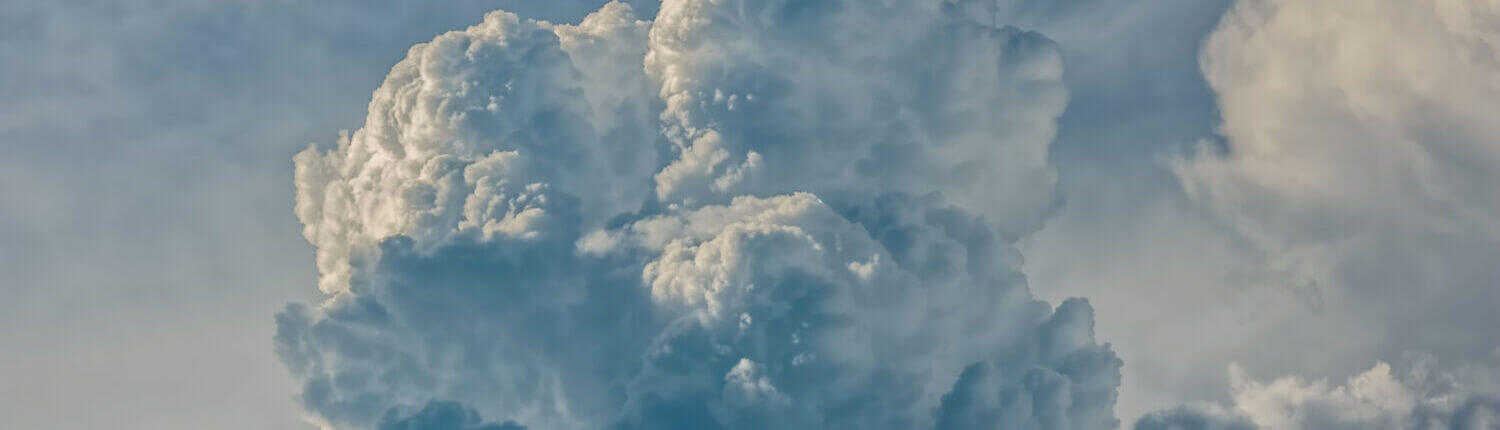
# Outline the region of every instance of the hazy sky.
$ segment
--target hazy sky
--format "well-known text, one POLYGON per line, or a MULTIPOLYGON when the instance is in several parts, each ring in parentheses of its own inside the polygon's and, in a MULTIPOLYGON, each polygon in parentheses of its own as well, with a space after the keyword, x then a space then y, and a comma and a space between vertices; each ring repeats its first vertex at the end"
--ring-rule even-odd
POLYGON ((784 428, 1491 429, 1500 421, 1500 192, 1500 124, 1500 3, 1493 0, 967 0, 857 1, 667 0, 605 5, 603 1, 0 1, 0 227, 0 427, 11 428, 784 428))

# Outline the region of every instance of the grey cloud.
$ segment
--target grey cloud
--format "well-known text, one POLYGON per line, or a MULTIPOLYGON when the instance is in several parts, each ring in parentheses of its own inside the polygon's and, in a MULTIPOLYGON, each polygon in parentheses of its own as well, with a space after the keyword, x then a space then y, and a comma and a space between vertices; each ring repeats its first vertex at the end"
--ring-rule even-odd
POLYGON ((1018 1, 1016 11, 1044 16, 1035 25, 1064 46, 1073 98, 1054 149, 1068 205, 1026 249, 1034 288, 1054 297, 1066 294, 1089 296, 1099 307, 1101 335, 1115 342, 1126 363, 1121 412, 1127 416, 1188 401, 1229 401, 1222 363, 1238 360, 1257 374, 1339 378, 1362 370, 1373 360, 1395 361, 1406 350, 1428 351, 1455 365, 1486 360, 1500 340, 1494 334, 1495 278, 1494 194, 1473 187, 1495 181, 1495 127, 1478 112, 1494 111, 1495 5, 1482 1, 1342 1, 1134 2, 1052 2, 1040 9, 1018 1), (1102 85, 1087 82, 1090 73, 1108 74, 1108 82, 1132 87, 1099 101, 1102 85), (1097 13, 1101 18, 1081 34, 1061 23, 1097 13), (1134 105, 1112 116, 1130 124, 1121 127, 1089 114, 1123 105, 1134 105), (1233 5, 1218 27, 1195 33, 1178 29, 1215 24, 1225 4, 1233 5), (1127 30, 1143 22, 1156 22, 1136 41, 1127 30), (1168 169, 1130 165, 1135 158, 1153 164, 1164 158, 1168 169), (1118 54, 1091 52, 1089 43, 1112 47, 1118 54), (1079 146, 1079 134, 1100 135, 1079 146), (1178 150, 1201 138, 1199 150, 1178 150))
POLYGON ((399 416, 397 411, 391 409, 376 427, 380 430, 525 430, 525 427, 517 425, 512 422, 498 423, 484 423, 473 410, 455 402, 445 402, 435 401, 429 403, 420 410, 405 417, 399 416))
POLYGON ((654 294, 687 311, 648 354, 647 367, 635 385, 643 401, 641 417, 631 417, 632 428, 678 428, 678 415, 716 417, 714 408, 704 409, 699 399, 721 390, 711 375, 756 375, 757 397, 726 391, 725 400, 747 397, 757 400, 752 408, 724 420, 734 428, 760 428, 754 417, 784 417, 786 427, 919 428, 934 426, 934 407, 941 396, 990 395, 1012 398, 1009 409, 981 413, 973 409, 998 407, 988 403, 942 403, 940 415, 989 413, 1005 422, 1041 424, 1041 428, 1101 428, 1113 426, 1112 408, 1119 364, 1107 347, 1092 341, 1092 315, 1084 301, 1067 301, 1054 312, 1030 298, 1013 269, 995 269, 988 258, 969 261, 970 251, 982 257, 993 236, 969 219, 944 219, 940 213, 957 209, 921 207, 922 201, 899 201, 865 209, 848 220, 805 193, 765 200, 742 197, 726 208, 710 207, 683 220, 649 219, 636 225, 648 236, 662 228, 712 232, 710 237, 676 236, 645 270, 654 294), (960 376, 962 368, 993 367, 996 372, 983 380, 960 376), (931 254, 889 254, 887 249, 926 249, 931 254), (696 226, 694 222, 727 222, 723 228, 696 226), (961 235, 978 230, 979 237, 961 235))
POLYGON ((292 305, 278 317, 277 351, 304 386, 300 400, 319 423, 337 428, 367 428, 412 413, 424 420, 507 420, 531 428, 964 428, 1023 425, 1040 429, 1111 428, 1120 363, 1108 345, 1093 340, 1093 312, 1084 300, 1068 300, 1056 309, 1030 296, 1014 241, 1051 212, 1052 178, 1045 156, 1064 95, 1056 46, 1039 35, 981 24, 937 3, 903 4, 669 1, 654 22, 640 22, 624 4, 610 4, 576 26, 550 25, 496 11, 481 24, 414 47, 374 95, 366 124, 326 152, 313 148, 297 156, 298 214, 317 249, 328 301, 316 307, 292 305), (839 80, 859 70, 872 79, 839 80))
POLYGON ((1195 403, 1181 406, 1168 410, 1154 412, 1143 416, 1132 426, 1136 430, 1257 430, 1255 423, 1248 418, 1222 409, 1213 405, 1195 403))
POLYGON ((1151 412, 1143 415, 1133 425, 1133 430, 1260 430, 1256 423, 1244 416, 1222 410, 1216 406, 1199 404, 1179 406, 1171 409, 1151 412))
POLYGON ((280 317, 278 344, 285 361, 305 382, 303 403, 335 426, 361 426, 381 411, 420 399, 449 398, 472 404, 486 417, 512 419, 536 429, 614 423, 622 428, 679 428, 842 427, 929 426, 939 396, 1006 396, 1008 409, 980 413, 999 404, 942 402, 941 415, 989 413, 1010 422, 1042 423, 1042 428, 1105 428, 1113 425, 1112 407, 1120 363, 1107 348, 1092 341, 1092 316, 1085 301, 1069 301, 1053 312, 1027 295, 1018 273, 967 262, 991 245, 980 225, 942 224, 941 217, 888 222, 903 215, 865 210, 855 225, 805 193, 769 199, 739 198, 732 205, 644 219, 623 233, 618 248, 597 256, 576 256, 570 247, 524 243, 448 244, 429 256, 412 248, 411 239, 386 240, 369 277, 355 277, 348 293, 317 310, 294 306, 280 317), (859 225, 873 226, 888 243, 932 252, 892 256, 859 225), (997 369, 986 379, 959 378, 960 369, 976 366, 997 369), (668 243, 650 241, 660 230, 699 232, 670 234, 668 243))
MULTIPOLYGON (((1224 145, 1205 145, 1194 155, 1174 159, 1172 165, 1188 198, 1252 250, 1255 281, 1289 286, 1291 302, 1307 303, 1306 310, 1287 305, 1263 307, 1260 325, 1296 328, 1317 335, 1265 335, 1279 343, 1300 337, 1309 344, 1336 337, 1342 342, 1309 358, 1311 374, 1339 373, 1340 364, 1372 356, 1390 359, 1407 350, 1425 351, 1459 366, 1491 359, 1495 345, 1493 304, 1499 302, 1495 266, 1486 261, 1500 249, 1494 216, 1499 199, 1473 185, 1496 182, 1499 130, 1480 113, 1498 109, 1494 78, 1500 76, 1494 19, 1500 12, 1492 3, 1453 1, 1309 2, 1246 0, 1235 2, 1201 52, 1203 74, 1218 96, 1224 145)), ((1426 422, 1457 422, 1455 405, 1392 378, 1383 364, 1330 393, 1321 385, 1290 376, 1265 386, 1231 380, 1235 405, 1264 428, 1421 428, 1426 422), (1369 384, 1382 384, 1395 393, 1370 393, 1369 384), (1285 404, 1282 414, 1264 402, 1285 404)), ((1494 391, 1494 381, 1487 378, 1474 392, 1494 391)))
POLYGON ((1173 164, 1188 195, 1267 256, 1269 270, 1283 273, 1291 283, 1308 285, 1327 304, 1357 311, 1358 322, 1405 344, 1381 349, 1421 349, 1468 361, 1484 357, 1495 344, 1494 334, 1469 322, 1487 320, 1500 297, 1494 265, 1482 261, 1500 251, 1500 197, 1479 185, 1500 181, 1500 131, 1484 112, 1499 110, 1500 28, 1493 25, 1500 12, 1494 3, 1457 1, 1301 2, 1246 0, 1237 2, 1202 50, 1203 71, 1218 96, 1227 148, 1222 154, 1209 148, 1173 164), (1327 19, 1335 26, 1301 25, 1327 19), (1341 20, 1351 6, 1362 12, 1341 20))
POLYGON ((1351 377, 1343 385, 1331 386, 1324 380, 1308 380, 1293 376, 1282 377, 1270 382, 1252 381, 1239 367, 1231 366, 1232 408, 1227 410, 1214 405, 1196 404, 1145 415, 1134 427, 1139 430, 1156 429, 1205 430, 1212 429, 1321 430, 1355 429, 1458 430, 1492 429, 1500 426, 1500 391, 1494 367, 1459 366, 1451 369, 1442 369, 1428 356, 1408 356, 1408 364, 1399 372, 1384 362, 1351 377))
MULTIPOLYGON (((552 26, 497 12, 483 24, 416 48, 372 100, 370 121, 333 151, 299 155, 299 211, 318 250, 330 301, 317 309, 292 307, 283 316, 280 351, 305 384, 302 401, 318 418, 335 427, 355 427, 444 398, 474 406, 473 418, 514 420, 534 428, 816 428, 1111 428, 1121 365, 1109 346, 1094 342, 1092 310, 1085 301, 1066 301, 1055 310, 1030 297, 1014 242, 1039 228, 1055 207, 1054 173, 1046 160, 1067 93, 1057 45, 1038 34, 994 25, 1010 13, 1066 18, 1069 8, 968 2, 892 4, 668 1, 651 23, 614 4, 577 26, 552 26)), ((1489 352, 1494 339, 1474 327, 1495 301, 1486 257, 1496 249, 1490 198, 1470 184, 1492 182, 1494 128, 1472 113, 1493 110, 1491 5, 1459 2, 1369 4, 1360 24, 1334 32, 1294 24, 1340 12, 1332 5, 1248 0, 1236 3, 1204 49, 1203 70, 1223 112, 1223 140, 1170 163, 1193 209, 1171 203, 1149 207, 1191 224, 1165 228, 1175 234, 1222 239, 1214 255, 1188 258, 1220 271, 1244 284, 1290 285, 1291 290, 1235 292, 1266 307, 1210 320, 1210 328, 1293 344, 1326 342, 1325 334, 1346 333, 1346 344, 1288 366, 1336 373, 1341 360, 1417 347, 1466 362, 1489 352), (1357 51, 1370 46, 1422 55, 1425 64, 1370 65, 1381 56, 1339 55, 1331 68, 1302 45, 1357 51), (1382 26, 1401 26, 1423 36, 1395 40, 1382 26), (1445 81, 1427 82, 1422 67, 1437 67, 1445 81)), ((1495 405, 1484 383, 1446 392, 1381 365, 1337 387, 1291 376, 1260 384, 1235 371, 1226 408, 1203 402, 1149 414, 1134 423, 1140 429, 1482 428, 1490 425, 1495 405)), ((1145 136, 1180 134, 1129 128, 1145 136)))
POLYGON ((874 7, 863 3, 731 2, 710 8, 690 1, 665 3, 651 32, 651 52, 646 59, 646 70, 662 82, 661 95, 667 106, 661 117, 679 156, 656 175, 657 194, 666 202, 721 202, 737 194, 765 195, 799 190, 820 193, 857 193, 863 198, 891 190, 919 195, 941 190, 956 205, 989 215, 1003 233, 1014 236, 1035 230, 1053 209, 1055 179, 1046 157, 1068 94, 1061 81, 1063 65, 1055 44, 1041 35, 1009 27, 994 28, 985 17, 966 14, 948 2, 894 2, 874 7))
POLYGON ((494 12, 481 24, 413 47, 407 59, 397 64, 373 97, 365 126, 342 139, 335 150, 325 155, 312 148, 297 156, 298 215, 305 225, 304 236, 317 247, 322 290, 333 294, 347 281, 350 252, 396 234, 414 238, 420 246, 438 245, 453 235, 469 232, 486 236, 527 234, 536 240, 552 240, 533 222, 548 222, 550 206, 572 200, 583 207, 569 216, 581 216, 586 225, 561 224, 560 228, 599 227, 608 217, 636 210, 649 192, 644 179, 658 163, 653 141, 640 130, 650 126, 639 112, 648 108, 645 77, 625 59, 644 51, 644 28, 626 5, 615 3, 576 26, 560 26, 521 20, 511 13, 494 12), (579 50, 592 66, 585 74, 575 67, 569 50, 579 50), (584 85, 587 78, 601 83, 584 85))

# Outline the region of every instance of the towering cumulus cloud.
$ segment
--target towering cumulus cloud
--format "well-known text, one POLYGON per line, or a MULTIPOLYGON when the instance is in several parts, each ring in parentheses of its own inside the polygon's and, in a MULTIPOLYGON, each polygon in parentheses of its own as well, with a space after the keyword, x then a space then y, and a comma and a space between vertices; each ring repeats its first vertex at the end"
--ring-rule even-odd
POLYGON ((647 429, 760 428, 1111 429, 1120 360, 1093 339, 1092 308, 1076 298, 1054 307, 1030 297, 1013 242, 1038 228, 1053 208, 1053 176, 1045 157, 1066 97, 1057 48, 1041 35, 992 25, 995 13, 979 1, 883 1, 667 0, 654 22, 642 22, 624 5, 612 2, 577 25, 553 25, 495 11, 480 24, 414 47, 374 94, 365 124, 326 153, 312 148, 296 156, 297 212, 317 253, 325 304, 290 307, 278 316, 277 350, 304 386, 300 398, 314 420, 328 428, 459 429, 647 429))

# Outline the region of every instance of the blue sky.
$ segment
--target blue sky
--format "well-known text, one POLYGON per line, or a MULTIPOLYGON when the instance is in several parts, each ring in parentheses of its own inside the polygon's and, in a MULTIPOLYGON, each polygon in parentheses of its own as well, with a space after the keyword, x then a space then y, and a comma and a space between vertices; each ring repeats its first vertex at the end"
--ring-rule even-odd
POLYGON ((0 426, 19 428, 467 428, 904 426, 958 428, 1405 428, 1494 424, 1500 364, 1496 324, 1500 198, 1483 185, 1500 178, 1500 130, 1486 118, 1500 99, 1500 5, 1480 0, 1294 2, 1285 0, 898 1, 881 8, 846 2, 668 0, 611 6, 577 27, 532 22, 578 23, 604 2, 457 1, 433 2, 167 1, 0 2, 0 154, 0 426), (1036 414, 1016 414, 1017 398, 1026 398, 1036 414))

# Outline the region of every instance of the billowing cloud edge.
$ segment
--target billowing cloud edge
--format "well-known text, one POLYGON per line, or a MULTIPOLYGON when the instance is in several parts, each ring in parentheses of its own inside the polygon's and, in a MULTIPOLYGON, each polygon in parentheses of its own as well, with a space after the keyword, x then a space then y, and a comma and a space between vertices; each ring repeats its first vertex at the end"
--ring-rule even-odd
POLYGON ((326 152, 313 147, 296 156, 297 213, 317 251, 325 304, 289 306, 278 318, 277 353, 304 385, 300 399, 314 421, 328 428, 419 428, 446 423, 463 428, 1111 428, 1120 360, 1092 337, 1093 310, 1080 298, 1053 307, 1030 296, 1013 241, 1038 227, 1056 203, 1046 152, 1066 98, 1056 46, 1037 34, 975 22, 965 13, 980 2, 805 5, 779 2, 667 1, 654 22, 640 21, 625 4, 612 3, 575 25, 554 25, 495 11, 480 24, 413 47, 372 97, 367 123, 326 152))
MULTIPOLYGON (((1254 382, 1237 366, 1230 368, 1231 405, 1194 404, 1151 414, 1136 422, 1137 429, 1340 429, 1344 428, 1441 429, 1493 428, 1498 425, 1494 400, 1500 389, 1492 375, 1494 331, 1472 324, 1490 317, 1500 291, 1491 287, 1497 272, 1484 258, 1499 252, 1500 198, 1477 187, 1500 180, 1500 130, 1489 117, 1500 105, 1500 27, 1494 26, 1500 5, 1491 1, 1341 1, 1237 0, 1205 43, 1200 59, 1205 78, 1218 97, 1224 145, 1205 145, 1195 154, 1173 160, 1172 167, 1189 197, 1262 253, 1272 277, 1305 290, 1304 295, 1339 308, 1342 318, 1373 334, 1366 338, 1459 358, 1460 363, 1441 370, 1428 359, 1419 360, 1402 374, 1383 362, 1337 386, 1287 375, 1268 383, 1254 382)), ((1350 344, 1339 347, 1366 351, 1387 345, 1350 344)))

